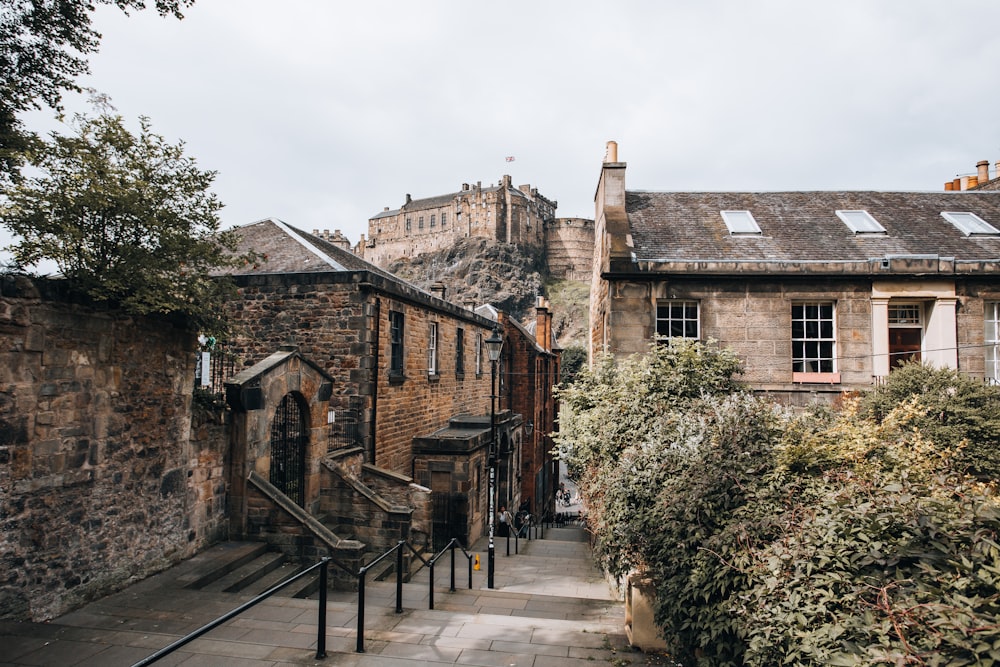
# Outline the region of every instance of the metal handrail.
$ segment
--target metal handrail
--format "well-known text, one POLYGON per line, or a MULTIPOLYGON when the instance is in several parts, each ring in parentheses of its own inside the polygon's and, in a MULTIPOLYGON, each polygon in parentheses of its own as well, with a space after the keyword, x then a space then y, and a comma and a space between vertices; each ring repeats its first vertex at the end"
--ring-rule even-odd
POLYGON ((143 667, 151 664, 168 655, 183 646, 261 602, 293 582, 309 574, 315 570, 320 568, 320 592, 318 608, 317 637, 317 646, 316 659, 326 658, 326 638, 325 634, 328 566, 331 562, 349 572, 346 568, 329 557, 324 557, 319 562, 279 583, 245 603, 174 642, 153 654, 136 663, 131 667, 143 667))
POLYGON ((451 586, 450 591, 455 592, 455 558, 454 551, 456 545, 460 547, 467 558, 469 563, 469 588, 472 589, 472 564, 473 556, 458 542, 457 538, 453 538, 446 547, 429 559, 425 559, 412 545, 402 539, 393 547, 378 556, 369 563, 360 568, 358 574, 358 601, 356 653, 364 653, 365 592, 366 588, 366 575, 369 570, 392 554, 396 553, 396 604, 395 613, 399 614, 403 612, 402 602, 403 580, 403 548, 405 547, 425 565, 429 568, 430 587, 429 602, 429 609, 433 609, 434 565, 439 558, 448 550, 452 552, 451 567, 451 586))

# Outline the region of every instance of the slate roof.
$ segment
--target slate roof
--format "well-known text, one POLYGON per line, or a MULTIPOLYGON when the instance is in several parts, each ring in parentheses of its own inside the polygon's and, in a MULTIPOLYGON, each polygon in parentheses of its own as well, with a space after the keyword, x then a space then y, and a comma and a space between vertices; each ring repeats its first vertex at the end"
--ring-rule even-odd
POLYGON ((1000 237, 967 236, 941 216, 942 211, 972 212, 1000 230, 1000 192, 885 192, 869 191, 847 192, 663 192, 626 191, 626 208, 636 262, 852 262, 892 256, 933 256, 973 261, 1000 260, 1000 237), (867 210, 888 232, 882 236, 854 234, 836 214, 836 210, 867 210), (759 236, 731 236, 721 216, 721 210, 750 210, 762 232, 759 236))
POLYGON ((236 228, 242 239, 236 252, 241 253, 251 250, 267 257, 265 261, 231 271, 231 275, 256 275, 265 274, 352 271, 367 271, 397 282, 402 282, 399 278, 377 267, 345 249, 278 220, 270 218, 236 228))

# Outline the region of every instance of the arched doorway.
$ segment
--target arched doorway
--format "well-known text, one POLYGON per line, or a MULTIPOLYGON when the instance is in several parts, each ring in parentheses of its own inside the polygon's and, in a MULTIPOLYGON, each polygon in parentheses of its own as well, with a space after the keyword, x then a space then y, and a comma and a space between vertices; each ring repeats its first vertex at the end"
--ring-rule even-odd
POLYGON ((305 455, 308 442, 308 422, 305 416, 303 407, 293 394, 289 393, 282 398, 271 423, 270 436, 270 483, 301 507, 304 503, 305 471, 305 455))

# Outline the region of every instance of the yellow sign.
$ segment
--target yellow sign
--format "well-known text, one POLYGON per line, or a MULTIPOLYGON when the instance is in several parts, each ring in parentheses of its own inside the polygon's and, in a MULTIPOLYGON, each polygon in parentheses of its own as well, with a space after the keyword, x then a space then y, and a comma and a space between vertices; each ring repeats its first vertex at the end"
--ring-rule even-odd
POLYGON ((474 558, 474 570, 478 571, 481 569, 480 566, 480 557, 477 553, 474 558))

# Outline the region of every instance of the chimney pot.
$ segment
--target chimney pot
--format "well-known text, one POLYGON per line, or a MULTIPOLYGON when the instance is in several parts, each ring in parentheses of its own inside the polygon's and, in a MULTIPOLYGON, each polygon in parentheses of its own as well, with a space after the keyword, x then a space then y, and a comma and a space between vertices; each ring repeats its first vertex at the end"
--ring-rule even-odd
POLYGON ((979 183, 986 183, 989 179, 989 164, 988 160, 981 160, 976 164, 977 170, 977 178, 979 183))
POLYGON ((606 147, 606 151, 605 162, 612 163, 618 162, 618 156, 617 152, 618 146, 617 142, 612 140, 607 142, 606 147))

